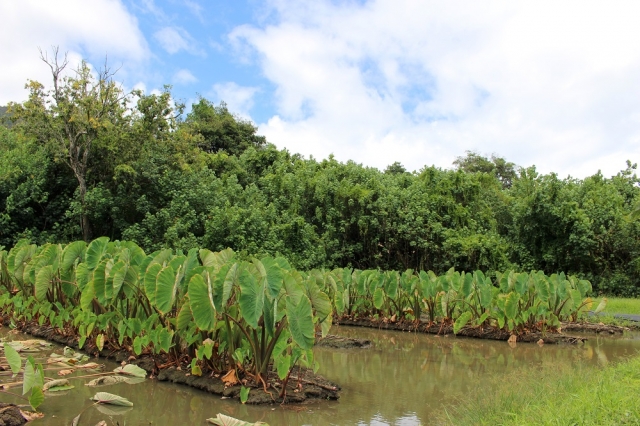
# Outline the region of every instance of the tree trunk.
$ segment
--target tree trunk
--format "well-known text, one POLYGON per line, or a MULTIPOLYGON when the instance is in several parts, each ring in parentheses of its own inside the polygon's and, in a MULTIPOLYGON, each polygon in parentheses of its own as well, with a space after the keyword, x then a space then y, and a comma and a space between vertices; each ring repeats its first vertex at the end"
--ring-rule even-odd
POLYGON ((86 210, 85 200, 85 196, 87 191, 86 182, 83 175, 77 174, 76 175, 79 185, 79 192, 81 204, 81 227, 83 235, 83 240, 88 243, 91 239, 91 229, 88 216, 86 210))

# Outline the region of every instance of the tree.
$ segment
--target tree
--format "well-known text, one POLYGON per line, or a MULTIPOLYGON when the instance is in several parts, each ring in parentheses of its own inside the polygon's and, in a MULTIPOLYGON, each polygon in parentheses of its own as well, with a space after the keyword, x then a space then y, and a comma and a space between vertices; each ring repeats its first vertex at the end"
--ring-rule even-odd
POLYGON ((261 148, 266 145, 266 138, 256 134, 258 128, 249 121, 238 118, 228 111, 226 104, 222 102, 218 107, 202 97, 198 102, 192 106, 192 111, 187 115, 186 124, 202 137, 201 147, 205 152, 216 153, 222 150, 231 155, 239 155, 250 147, 261 148))
POLYGON ((459 156, 453 163, 458 170, 462 170, 469 173, 483 173, 492 174, 500 180, 504 188, 511 188, 513 181, 517 176, 516 166, 513 162, 508 162, 503 158, 492 153, 491 160, 473 151, 466 151, 466 157, 459 156))
POLYGON ((88 165, 96 144, 106 135, 126 121, 127 104, 129 97, 113 79, 115 73, 110 70, 105 62, 105 66, 94 75, 87 63, 82 61, 72 75, 63 76, 63 72, 68 65, 67 55, 60 59, 58 48, 53 48, 52 57, 40 51, 41 58, 51 69, 53 88, 47 90, 41 83, 29 80, 26 87, 29 91, 28 100, 22 104, 10 104, 12 119, 28 134, 35 136, 38 141, 48 146, 56 159, 64 162, 72 171, 78 183, 78 195, 81 207, 81 225, 83 237, 88 242, 91 238, 91 229, 86 207, 87 181, 88 165))

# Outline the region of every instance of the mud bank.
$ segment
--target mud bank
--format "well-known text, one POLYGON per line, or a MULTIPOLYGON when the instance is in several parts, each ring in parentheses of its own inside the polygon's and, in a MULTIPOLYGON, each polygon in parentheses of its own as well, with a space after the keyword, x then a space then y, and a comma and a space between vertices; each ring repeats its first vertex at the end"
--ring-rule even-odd
MULTIPOLYGON (((333 324, 365 327, 389 330, 424 333, 440 335, 449 335, 453 334, 453 324, 443 324, 420 322, 421 323, 409 322, 391 322, 380 320, 358 318, 358 319, 343 317, 344 318, 334 319, 333 324)), ((551 344, 565 343, 572 344, 581 343, 588 339, 582 337, 566 335, 561 333, 550 333, 530 332, 516 335, 516 342, 523 342, 538 343, 541 339, 544 343, 551 344)), ((513 333, 491 327, 467 327, 461 329, 456 335, 460 336, 478 338, 484 339, 508 341, 513 333)))
POLYGON ((138 357, 133 356, 130 352, 124 349, 117 350, 105 348, 101 351, 93 344, 87 341, 82 349, 78 349, 78 337, 64 334, 59 330, 31 323, 17 324, 18 331, 40 338, 76 349, 80 350, 92 356, 105 358, 122 363, 130 363, 138 366, 146 371, 150 378, 189 386, 216 395, 226 398, 239 399, 242 386, 251 388, 246 404, 283 404, 308 402, 314 400, 337 400, 339 396, 340 386, 331 382, 307 369, 301 368, 294 369, 286 385, 286 391, 282 392, 282 382, 275 373, 270 373, 268 379, 258 384, 250 378, 239 381, 235 384, 230 386, 222 380, 221 375, 210 372, 206 372, 199 376, 191 375, 189 364, 185 362, 179 365, 169 361, 166 355, 156 355, 144 354, 138 357))

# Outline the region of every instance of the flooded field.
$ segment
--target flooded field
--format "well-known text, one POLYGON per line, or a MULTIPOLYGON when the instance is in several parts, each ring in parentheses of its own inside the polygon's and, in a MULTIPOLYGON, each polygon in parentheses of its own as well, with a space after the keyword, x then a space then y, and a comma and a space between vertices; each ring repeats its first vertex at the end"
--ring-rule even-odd
MULTIPOLYGON (((98 388, 85 386, 89 379, 74 379, 74 375, 87 374, 76 372, 67 377, 76 388, 48 396, 39 409, 46 414, 44 418, 34 421, 33 425, 67 425, 85 408, 79 425, 93 425, 102 420, 114 425, 159 425, 204 424, 206 419, 222 413, 248 421, 263 421, 272 425, 409 425, 429 424, 435 415, 441 415, 443 405, 454 404, 461 395, 483 392, 483 384, 490 377, 516 378, 519 371, 536 368, 543 363, 584 365, 596 368, 635 354, 640 350, 640 333, 628 333, 620 337, 599 337, 592 334, 584 345, 555 345, 517 344, 512 348, 505 342, 387 331, 347 327, 333 327, 332 334, 369 339, 374 343, 369 349, 349 349, 315 348, 315 356, 321 366, 319 373, 343 386, 340 400, 316 402, 300 406, 247 406, 183 386, 148 379, 138 384, 119 383, 98 388), (134 407, 92 406, 91 397, 101 391, 117 394, 133 402, 134 407)), ((0 337, 16 340, 29 339, 25 334, 8 334, 8 328, 0 328, 0 337)), ((0 400, 20 404, 26 403, 5 393, 0 400)), ((118 365, 102 359, 97 361, 105 364, 108 372, 118 365)), ((45 372, 46 377, 54 377, 56 372, 45 372)), ((54 346, 53 351, 60 353, 62 348, 54 346)), ((2 376, 4 382, 11 376, 2 376)))

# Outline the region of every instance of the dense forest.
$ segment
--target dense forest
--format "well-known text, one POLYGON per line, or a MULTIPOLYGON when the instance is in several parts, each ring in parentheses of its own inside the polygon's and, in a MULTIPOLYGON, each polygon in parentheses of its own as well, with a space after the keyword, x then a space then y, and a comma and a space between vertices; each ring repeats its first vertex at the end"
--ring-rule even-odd
POLYGON ((627 167, 611 178, 598 173, 585 179, 559 178, 557 174, 539 174, 534 167, 522 168, 498 156, 487 157, 470 151, 456 160, 450 169, 426 166, 412 173, 396 162, 383 171, 352 162, 342 163, 331 157, 319 161, 278 149, 257 133, 255 125, 234 115, 224 104, 216 105, 202 97, 186 112, 184 105, 174 103, 168 86, 162 93, 124 92, 108 70, 94 74, 85 63, 69 76, 63 78, 64 63, 51 62, 54 85, 28 81, 29 98, 24 103, 13 103, 0 111, 0 244, 8 248, 24 237, 36 243, 88 240, 101 236, 134 241, 149 252, 164 247, 185 250, 201 246, 215 251, 230 247, 242 255, 285 255, 299 269, 344 267, 394 269, 416 268, 442 273, 454 266, 457 270, 541 270, 548 274, 561 271, 589 279, 598 293, 640 296, 640 223, 634 215, 640 201, 636 164, 627 163, 627 167))

